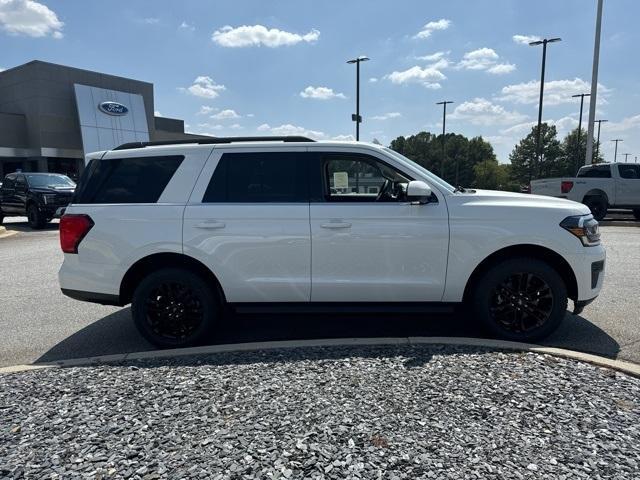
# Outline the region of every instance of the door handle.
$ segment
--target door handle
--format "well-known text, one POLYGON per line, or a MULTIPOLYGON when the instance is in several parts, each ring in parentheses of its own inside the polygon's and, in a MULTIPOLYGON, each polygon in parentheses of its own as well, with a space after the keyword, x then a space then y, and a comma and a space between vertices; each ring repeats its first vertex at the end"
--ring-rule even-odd
POLYGON ((203 229, 218 229, 223 228, 226 226, 224 222, 212 221, 205 221, 207 222, 202 222, 195 225, 196 228, 203 229))
POLYGON ((349 228, 353 225, 352 224, 348 222, 328 222, 330 223, 326 223, 319 225, 323 228, 332 229, 349 228))

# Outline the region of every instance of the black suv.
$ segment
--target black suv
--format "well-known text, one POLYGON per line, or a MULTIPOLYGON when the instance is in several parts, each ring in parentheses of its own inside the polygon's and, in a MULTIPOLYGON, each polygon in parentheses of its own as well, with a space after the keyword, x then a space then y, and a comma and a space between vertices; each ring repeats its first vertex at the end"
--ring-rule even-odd
POLYGON ((0 189, 0 224, 4 217, 17 216, 27 216, 29 224, 34 229, 41 228, 55 216, 58 209, 66 206, 71 202, 75 189, 76 184, 68 177, 61 174, 24 172, 26 173, 13 173, 6 175, 0 189))

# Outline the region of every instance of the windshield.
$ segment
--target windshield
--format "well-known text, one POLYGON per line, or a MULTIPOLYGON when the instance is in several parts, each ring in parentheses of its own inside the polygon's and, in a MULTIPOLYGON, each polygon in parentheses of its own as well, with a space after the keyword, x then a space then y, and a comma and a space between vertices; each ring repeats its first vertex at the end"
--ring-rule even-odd
POLYGON ((454 187, 427 169, 423 167, 414 161, 395 151, 387 147, 383 147, 384 150, 396 158, 411 164, 411 166, 417 169, 421 172, 432 182, 452 193, 455 191, 455 187, 454 187))
POLYGON ((75 183, 71 179, 64 175, 55 174, 45 175, 31 175, 27 174, 26 176, 28 183, 30 187, 40 188, 53 187, 75 187, 75 183))

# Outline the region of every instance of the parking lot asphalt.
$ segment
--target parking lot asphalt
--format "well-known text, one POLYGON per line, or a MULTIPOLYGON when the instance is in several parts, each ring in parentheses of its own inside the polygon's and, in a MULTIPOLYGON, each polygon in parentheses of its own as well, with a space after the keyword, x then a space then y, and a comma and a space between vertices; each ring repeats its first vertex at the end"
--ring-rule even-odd
MULTIPOLYGON (((137 332, 132 323, 129 309, 96 305, 75 301, 62 295, 57 282, 57 272, 62 259, 55 222, 42 231, 30 231, 25 219, 5 219, 7 231, 19 231, 16 235, 0 239, 0 366, 149 350, 154 349, 137 332)), ((569 313, 560 328, 543 344, 593 353, 640 363, 640 303, 638 273, 640 269, 640 228, 636 226, 609 226, 604 221, 601 234, 608 253, 604 287, 599 298, 578 317, 569 313)), ((399 315, 237 315, 225 321, 213 343, 226 343, 275 340, 352 337, 455 336, 483 336, 472 319, 459 315, 431 316, 399 315)))

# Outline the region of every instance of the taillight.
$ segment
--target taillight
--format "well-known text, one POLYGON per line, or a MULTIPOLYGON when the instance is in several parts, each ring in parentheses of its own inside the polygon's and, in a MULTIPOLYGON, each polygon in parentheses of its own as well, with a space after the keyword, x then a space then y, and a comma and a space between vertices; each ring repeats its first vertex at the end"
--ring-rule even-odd
POLYGON ((562 181, 561 184, 561 193, 565 194, 570 192, 573 187, 574 182, 572 181, 562 181))
POLYGON ((88 215, 80 214, 66 214, 61 217, 59 228, 61 249, 65 253, 77 254, 79 245, 82 240, 94 225, 94 223, 88 215))

